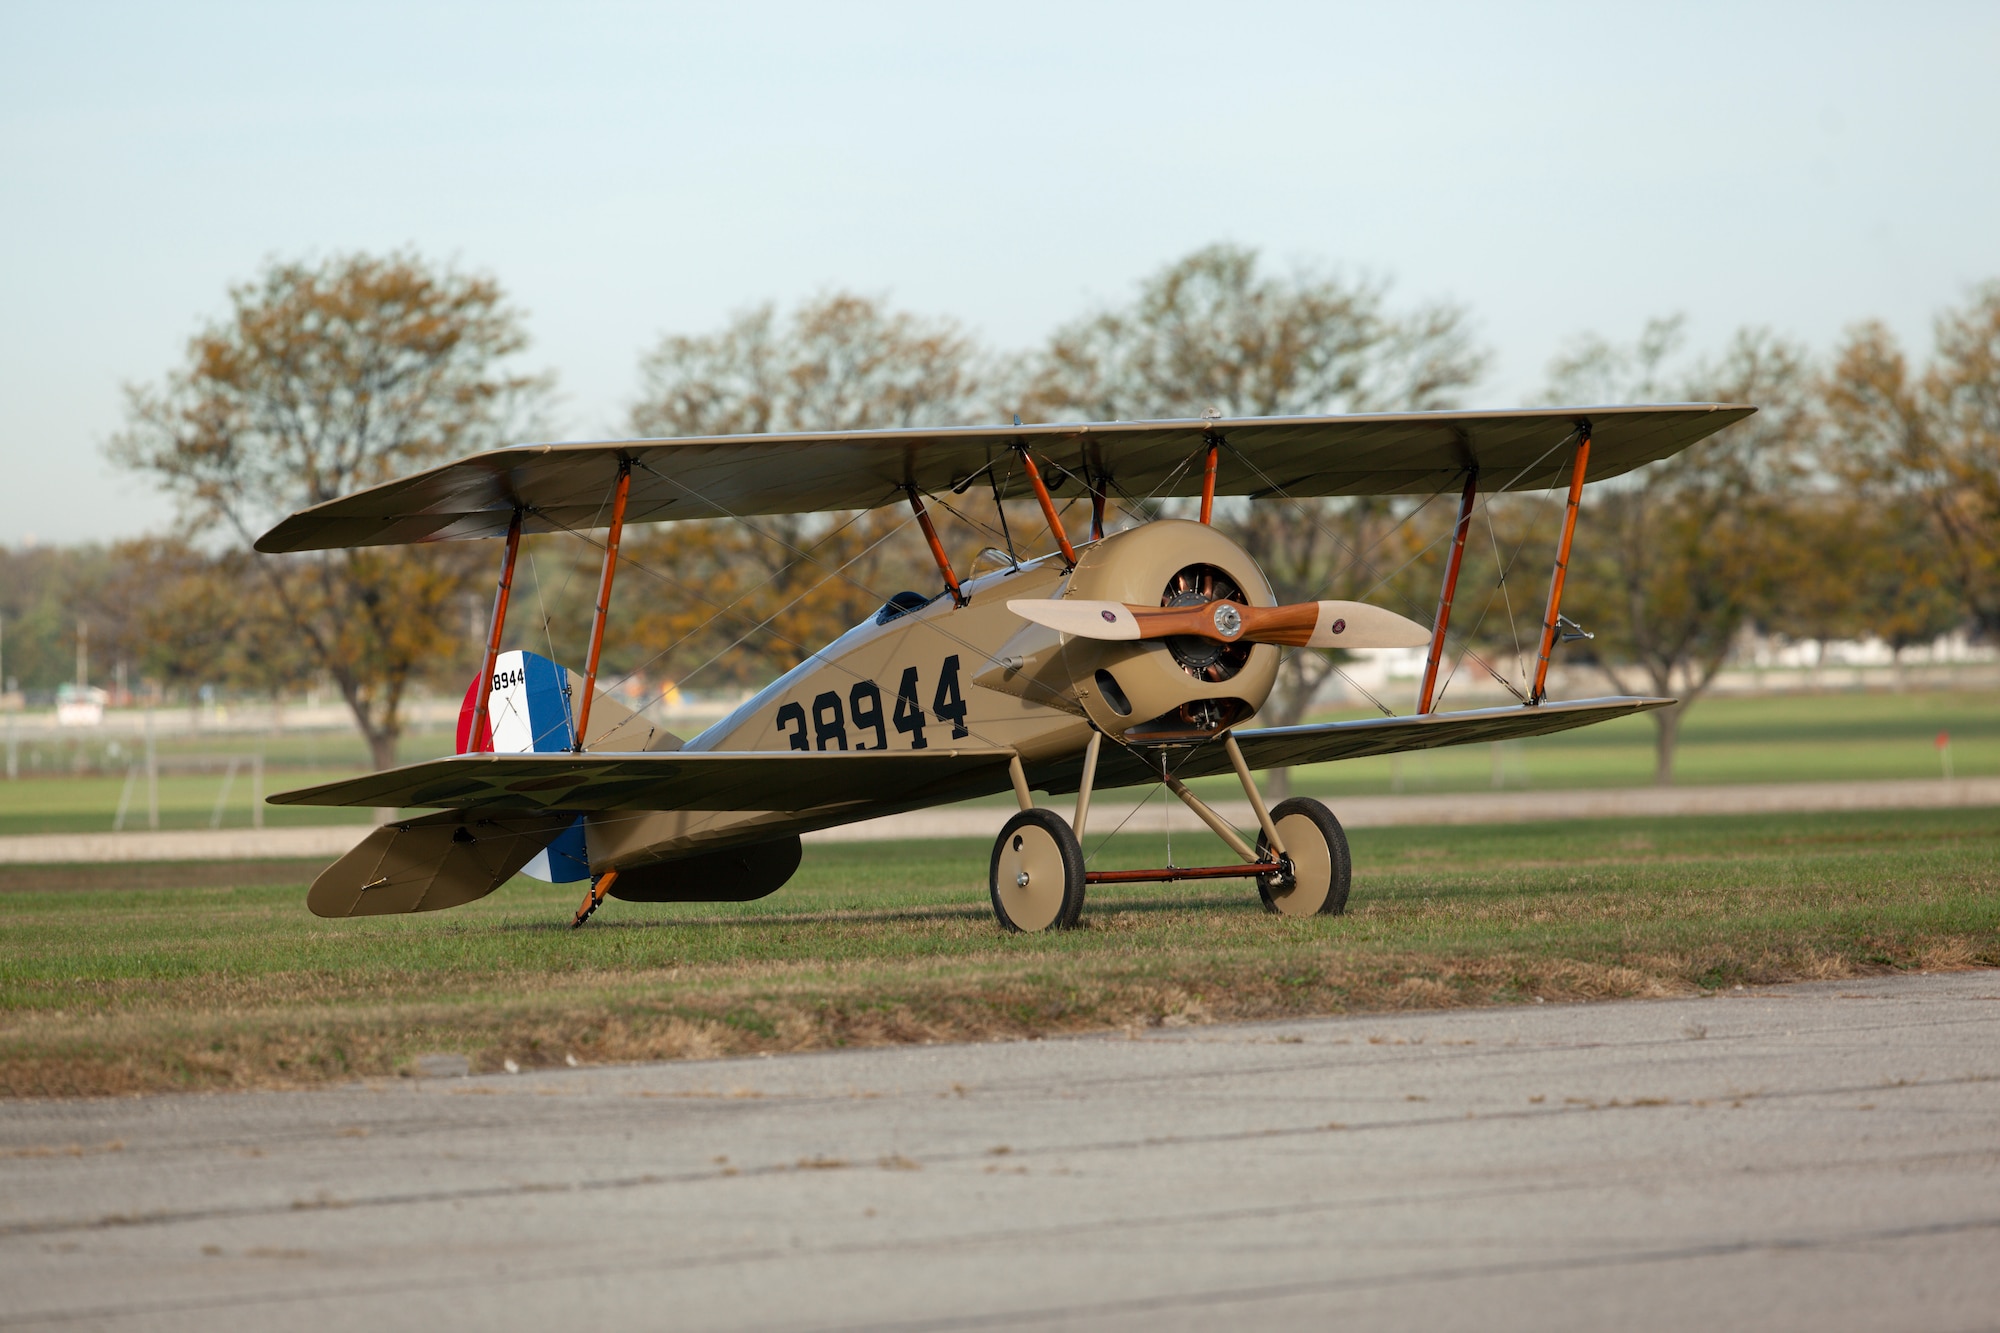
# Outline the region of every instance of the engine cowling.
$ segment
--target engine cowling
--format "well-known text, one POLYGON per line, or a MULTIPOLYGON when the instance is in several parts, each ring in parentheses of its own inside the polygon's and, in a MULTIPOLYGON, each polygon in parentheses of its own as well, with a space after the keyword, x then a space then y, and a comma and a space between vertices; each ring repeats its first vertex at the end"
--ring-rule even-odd
MULTIPOLYGON (((1141 743, 1202 739, 1245 721, 1261 707, 1273 689, 1280 653, 1274 645, 1181 638, 1139 642, 1104 642, 1070 638, 1062 652, 1075 696, 1092 722, 1109 735, 1141 743)), ((1275 598, 1259 566, 1241 547, 1210 525, 1163 518, 1113 535, 1086 548, 1062 593, 1066 597, 1146 605, 1197 606, 1221 599, 1259 607, 1275 606, 1275 598)))

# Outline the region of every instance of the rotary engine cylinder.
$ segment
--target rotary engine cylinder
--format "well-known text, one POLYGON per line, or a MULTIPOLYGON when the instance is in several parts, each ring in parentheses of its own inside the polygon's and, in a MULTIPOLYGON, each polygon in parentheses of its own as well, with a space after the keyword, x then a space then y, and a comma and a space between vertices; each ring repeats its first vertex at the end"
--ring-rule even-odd
MULTIPOLYGON (((1069 640, 1063 652, 1074 690, 1091 721, 1108 734, 1141 743, 1201 739, 1247 719, 1265 702, 1274 684, 1280 654, 1276 646, 1191 638, 1132 642, 1069 640)), ((1199 606, 1216 599, 1263 607, 1276 603, 1261 569, 1237 544, 1210 526, 1184 520, 1156 520, 1106 538, 1083 551, 1063 596, 1080 599, 1117 601, 1142 606, 1199 606)))

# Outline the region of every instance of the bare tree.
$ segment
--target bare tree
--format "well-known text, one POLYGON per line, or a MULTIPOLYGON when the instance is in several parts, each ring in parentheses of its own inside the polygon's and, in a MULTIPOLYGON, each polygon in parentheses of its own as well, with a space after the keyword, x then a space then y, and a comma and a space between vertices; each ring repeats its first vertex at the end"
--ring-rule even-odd
POLYGON ((1768 616, 1790 584, 1809 564, 1809 534, 1798 508, 1816 419, 1814 387, 1804 352, 1762 330, 1740 330, 1720 358, 1674 375, 1667 365, 1683 341, 1679 317, 1649 322, 1634 345, 1620 347, 1591 336, 1552 365, 1549 401, 1577 403, 1724 401, 1758 405, 1759 414, 1680 453, 1595 489, 1584 514, 1588 532, 1578 538, 1579 573, 1566 583, 1566 606, 1598 635, 1586 652, 1621 691, 1633 688, 1627 674, 1635 669, 1653 694, 1680 696, 1678 706, 1654 712, 1657 783, 1669 785, 1684 713, 1710 685, 1746 625, 1768 616))
MULTIPOLYGON (((1022 410, 1042 419, 1137 419, 1198 416, 1213 409, 1226 417, 1446 408, 1481 375, 1487 357, 1474 343, 1464 310, 1446 303, 1391 310, 1386 284, 1313 272, 1269 273, 1255 250, 1226 244, 1198 250, 1146 279, 1130 305, 1089 316, 1059 330, 1030 369, 1022 410)), ((1275 496, 1220 509, 1217 518, 1267 570, 1282 601, 1376 595, 1410 552, 1394 537, 1416 502, 1375 497, 1335 500, 1275 496)), ((1301 721, 1337 659, 1329 653, 1288 653, 1267 711, 1280 725, 1301 721)), ((1286 790, 1287 774, 1273 774, 1273 790, 1286 790)))
MULTIPOLYGON (((505 363, 527 343, 519 320, 494 280, 431 267, 412 254, 344 255, 319 264, 273 262, 256 280, 231 289, 229 313, 191 338, 186 363, 158 385, 127 388, 127 426, 110 444, 114 460, 157 478, 178 501, 188 535, 247 551, 254 538, 280 516, 446 459, 506 442, 549 387, 548 378, 509 372, 505 363)), ((341 690, 377 766, 393 765, 401 728, 401 704, 411 680, 434 670, 460 647, 449 632, 469 575, 467 551, 449 547, 371 548, 258 559, 276 616, 341 690)))
MULTIPOLYGON (((957 323, 893 309, 880 298, 837 291, 804 303, 784 317, 768 304, 740 314, 712 334, 668 335, 641 363, 643 393, 629 414, 633 433, 651 437, 961 424, 987 414, 996 374, 992 358, 957 323)), ((862 514, 763 516, 748 525, 729 520, 672 524, 625 547, 645 568, 671 572, 680 588, 642 613, 629 629, 635 643, 656 654, 670 646, 682 672, 704 669, 714 678, 747 682, 788 666, 878 608, 885 586, 892 593, 910 573, 915 545, 885 540, 907 516, 888 510, 862 514)))

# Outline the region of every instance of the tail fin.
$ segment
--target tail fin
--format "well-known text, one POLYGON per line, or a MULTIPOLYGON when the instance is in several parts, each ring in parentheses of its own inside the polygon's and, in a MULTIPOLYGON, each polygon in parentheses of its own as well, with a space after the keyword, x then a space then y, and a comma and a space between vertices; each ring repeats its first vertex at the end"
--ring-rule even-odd
MULTIPOLYGON (((456 753, 567 753, 575 748, 575 699, 585 686, 582 677, 547 658, 526 650, 499 653, 490 683, 476 679, 468 686, 458 722, 456 753), (481 685, 489 687, 487 714, 478 737, 471 735, 474 715, 481 685)), ((591 707, 591 734, 584 748, 604 752, 671 751, 681 748, 682 739, 653 725, 600 690, 591 707)), ((518 867, 519 872, 552 883, 570 883, 590 877, 584 818, 580 816, 554 832, 547 846, 518 867)))
MULTIPOLYGON (((575 700, 583 688, 583 677, 538 654, 518 649, 498 655, 490 686, 488 713, 476 742, 470 733, 481 681, 469 682, 458 720, 455 752, 532 753, 566 752, 575 748, 575 700)), ((597 692, 591 710, 592 731, 583 748, 603 752, 672 751, 681 748, 682 739, 652 724, 601 690, 597 692)))

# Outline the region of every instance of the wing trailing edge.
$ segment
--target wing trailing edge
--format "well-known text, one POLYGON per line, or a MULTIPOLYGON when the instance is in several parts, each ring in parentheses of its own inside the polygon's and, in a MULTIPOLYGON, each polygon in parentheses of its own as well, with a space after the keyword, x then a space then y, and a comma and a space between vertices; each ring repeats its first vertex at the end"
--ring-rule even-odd
POLYGON ((403 808, 441 807, 470 811, 558 811, 584 813, 616 810, 797 811, 828 806, 943 803, 1007 790, 1010 749, 960 747, 907 751, 652 752, 619 754, 467 754, 407 766, 271 796, 271 804, 403 808))

